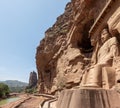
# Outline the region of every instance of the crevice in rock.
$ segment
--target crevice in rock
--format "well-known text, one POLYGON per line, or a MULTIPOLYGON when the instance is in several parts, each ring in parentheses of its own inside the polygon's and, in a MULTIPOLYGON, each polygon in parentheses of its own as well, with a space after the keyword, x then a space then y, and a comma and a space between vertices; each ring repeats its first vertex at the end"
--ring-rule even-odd
POLYGON ((85 25, 83 29, 82 36, 83 34, 81 41, 78 40, 77 43, 78 47, 81 48, 82 53, 91 53, 93 50, 93 45, 92 47, 89 35, 89 30, 94 21, 93 19, 91 20, 86 24, 85 25))

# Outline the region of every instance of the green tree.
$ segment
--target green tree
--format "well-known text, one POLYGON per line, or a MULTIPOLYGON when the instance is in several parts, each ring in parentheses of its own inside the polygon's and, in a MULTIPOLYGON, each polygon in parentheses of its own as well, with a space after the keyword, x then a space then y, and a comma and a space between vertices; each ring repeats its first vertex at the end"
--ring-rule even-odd
POLYGON ((5 83, 0 83, 0 98, 2 98, 8 96, 9 93, 9 89, 8 85, 4 84, 5 83))

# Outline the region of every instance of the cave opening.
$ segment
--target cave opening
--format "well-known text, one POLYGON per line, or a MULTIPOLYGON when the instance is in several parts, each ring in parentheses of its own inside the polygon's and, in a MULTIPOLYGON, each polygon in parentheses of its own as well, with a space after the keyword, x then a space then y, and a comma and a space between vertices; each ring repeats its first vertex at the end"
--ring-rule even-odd
POLYGON ((50 83, 52 79, 52 73, 50 69, 46 69, 45 72, 47 76, 47 79, 50 83))
POLYGON ((46 71, 44 72, 49 74, 51 72, 48 68, 48 70, 44 70, 46 71))
POLYGON ((93 46, 91 44, 89 33, 90 28, 92 25, 94 21, 95 20, 91 20, 86 24, 85 25, 82 32, 82 39, 77 41, 77 46, 82 49, 80 50, 84 53, 89 53, 93 52, 93 46))

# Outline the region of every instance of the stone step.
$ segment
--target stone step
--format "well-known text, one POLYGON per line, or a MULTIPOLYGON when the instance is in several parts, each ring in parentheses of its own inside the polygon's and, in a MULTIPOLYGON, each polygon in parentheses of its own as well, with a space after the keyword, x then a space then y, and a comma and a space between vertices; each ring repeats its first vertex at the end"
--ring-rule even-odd
POLYGON ((43 105, 40 106, 40 108, 56 108, 56 103, 57 99, 48 99, 50 100, 46 100, 43 105))

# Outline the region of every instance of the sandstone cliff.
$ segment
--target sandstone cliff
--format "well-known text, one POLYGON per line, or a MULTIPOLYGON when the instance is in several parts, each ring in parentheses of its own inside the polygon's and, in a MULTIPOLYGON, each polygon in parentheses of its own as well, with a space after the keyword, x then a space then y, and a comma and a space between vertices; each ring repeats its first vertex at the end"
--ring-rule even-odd
MULTIPOLYGON (((94 57, 95 48, 91 45, 90 38, 90 33, 91 28, 93 28, 91 32, 92 36, 98 34, 96 35, 100 35, 99 31, 105 26, 101 23, 102 26, 98 27, 97 25, 93 27, 93 24, 97 24, 95 22, 98 20, 99 16, 104 19, 104 16, 100 16, 104 8, 108 3, 108 2, 113 0, 72 0, 71 2, 66 5, 65 11, 62 15, 58 17, 56 23, 50 28, 45 32, 45 39, 41 40, 40 44, 37 48, 36 58, 36 62, 38 73, 38 86, 39 92, 53 93, 58 90, 66 89, 70 89, 79 86, 82 77, 83 71, 90 63, 94 61, 94 57), (98 31, 96 30, 96 26, 100 29, 98 31)), ((117 23, 115 27, 112 26, 115 24, 116 20, 114 21, 115 20, 110 21, 110 16, 114 13, 117 7, 112 11, 114 12, 110 13, 104 22, 108 24, 111 29, 111 33, 112 29, 116 27, 115 31, 116 30, 120 31, 119 30, 119 25, 118 27, 117 23), (114 22, 112 23, 109 22, 114 22)), ((106 12, 109 13, 109 11, 106 12)))

